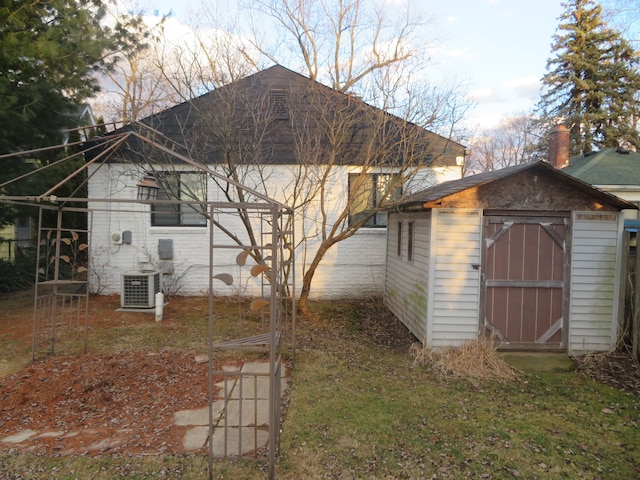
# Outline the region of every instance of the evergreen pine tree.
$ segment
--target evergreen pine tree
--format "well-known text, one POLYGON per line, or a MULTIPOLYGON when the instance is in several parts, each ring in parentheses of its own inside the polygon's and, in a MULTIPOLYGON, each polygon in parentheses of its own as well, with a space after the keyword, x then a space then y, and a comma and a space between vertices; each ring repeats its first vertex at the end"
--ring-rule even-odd
POLYGON ((549 124, 564 124, 571 132, 571 154, 586 153, 596 149, 624 146, 640 148, 640 137, 637 131, 635 118, 638 105, 637 93, 640 88, 640 75, 636 53, 629 43, 603 21, 601 7, 592 0, 570 0, 563 3, 565 10, 561 16, 558 31, 553 38, 552 51, 556 56, 547 61, 547 72, 542 79, 544 90, 538 107, 542 118, 549 124))
MULTIPOLYGON (((97 73, 111 67, 121 53, 143 48, 147 32, 139 15, 123 18, 110 28, 102 24, 107 11, 103 0, 50 0, 46 1, 14 0, 0 2, 0 185, 55 160, 57 155, 52 152, 43 152, 25 157, 13 156, 1 158, 3 154, 8 154, 62 144, 64 137, 64 130, 73 126, 77 120, 79 107, 98 90, 97 73)), ((53 169, 18 186, 11 184, 0 188, 1 193, 9 195, 28 195, 42 192, 67 176, 63 169, 53 169)), ((3 204, 0 208, 0 225, 13 221, 17 211, 3 204)))

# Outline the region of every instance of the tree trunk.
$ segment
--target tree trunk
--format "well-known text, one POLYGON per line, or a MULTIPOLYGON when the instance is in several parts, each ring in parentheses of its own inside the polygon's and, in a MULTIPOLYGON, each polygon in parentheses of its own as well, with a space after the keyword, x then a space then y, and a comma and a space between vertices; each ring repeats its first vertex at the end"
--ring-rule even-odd
MULTIPOLYGON (((636 246, 635 271, 635 282, 632 283, 634 287, 633 292, 633 297, 631 317, 632 354, 633 360, 637 365, 640 365, 640 275, 640 256, 636 246)), ((628 248, 627 250, 627 256, 628 254, 628 248)))
POLYGON ((300 297, 298 301, 298 310, 301 315, 306 315, 308 312, 308 298, 310 293, 312 280, 316 270, 327 251, 335 242, 325 239, 320 245, 308 269, 305 273, 303 277, 302 287, 300 297))

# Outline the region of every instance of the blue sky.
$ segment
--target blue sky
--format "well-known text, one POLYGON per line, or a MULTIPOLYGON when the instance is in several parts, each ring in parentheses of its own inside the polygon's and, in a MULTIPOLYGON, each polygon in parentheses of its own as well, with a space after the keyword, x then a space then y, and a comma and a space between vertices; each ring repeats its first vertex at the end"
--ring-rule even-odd
MULTIPOLYGON (((496 124, 505 116, 528 112, 536 104, 540 90, 540 79, 545 74, 546 61, 550 57, 552 37, 558 25, 558 18, 562 12, 561 0, 414 0, 414 5, 423 10, 423 14, 432 17, 436 23, 429 26, 428 36, 436 38, 435 45, 431 52, 430 74, 447 78, 463 83, 476 102, 476 106, 467 116, 466 125, 472 129, 484 129, 496 124)), ((158 0, 153 4, 159 13, 173 12, 174 20, 186 20, 199 1, 158 0)), ((218 0, 219 3, 235 4, 234 0, 218 0)), ((382 0, 388 3, 396 3, 402 0, 382 0)))
POLYGON ((545 73, 547 60, 551 55, 552 37, 558 25, 558 18, 563 11, 560 0, 451 0, 436 2, 429 0, 429 9, 441 24, 444 35, 440 47, 433 53, 438 69, 465 82, 476 99, 477 106, 469 116, 468 123, 470 127, 484 127, 498 122, 503 116, 527 112, 536 104, 540 90, 540 80, 545 73))

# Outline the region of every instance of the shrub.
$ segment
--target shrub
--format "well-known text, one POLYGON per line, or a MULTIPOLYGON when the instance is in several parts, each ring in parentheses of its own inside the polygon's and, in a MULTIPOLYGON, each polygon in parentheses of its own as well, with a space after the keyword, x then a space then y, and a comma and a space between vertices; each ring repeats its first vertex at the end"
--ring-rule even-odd
POLYGON ((23 290, 33 285, 35 278, 36 263, 35 254, 32 253, 18 254, 14 259, 10 260, 4 259, 0 259, 0 292, 6 293, 23 290))

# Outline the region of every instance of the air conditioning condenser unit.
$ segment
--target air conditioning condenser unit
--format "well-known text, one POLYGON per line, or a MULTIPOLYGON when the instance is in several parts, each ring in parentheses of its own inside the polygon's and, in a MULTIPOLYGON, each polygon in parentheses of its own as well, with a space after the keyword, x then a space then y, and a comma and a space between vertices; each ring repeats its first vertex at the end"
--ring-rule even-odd
POLYGON ((128 273, 121 275, 121 308, 155 308, 155 294, 161 291, 162 285, 162 271, 156 271, 152 272, 128 273))

